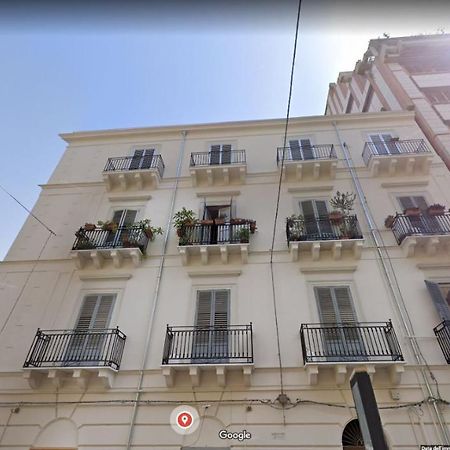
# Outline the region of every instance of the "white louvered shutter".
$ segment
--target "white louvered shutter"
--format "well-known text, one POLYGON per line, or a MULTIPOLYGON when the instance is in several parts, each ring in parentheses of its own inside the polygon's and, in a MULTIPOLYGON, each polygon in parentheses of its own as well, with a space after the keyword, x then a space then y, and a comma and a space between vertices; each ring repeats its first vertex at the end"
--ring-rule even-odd
POLYGON ((213 291, 207 290, 202 290, 197 292, 197 309, 195 325, 202 328, 205 327, 209 327, 211 324, 211 317, 212 301, 213 291))
POLYGON ((110 294, 104 295, 89 295, 85 297, 81 308, 75 329, 82 331, 89 329, 103 329, 108 327, 114 301, 116 295, 110 294))
POLYGON ((357 322, 352 303, 349 288, 345 286, 341 287, 316 287, 316 294, 319 312, 322 323, 353 323, 357 322))
POLYGON ((339 323, 354 323, 357 321, 354 312, 351 299, 349 287, 333 287, 339 318, 339 323))
POLYGON ((333 324, 337 323, 337 318, 331 294, 331 288, 325 287, 316 287, 316 295, 318 306, 320 319, 322 323, 333 324))
POLYGON ((229 299, 229 290, 218 290, 214 292, 214 324, 213 322, 214 327, 220 327, 224 328, 228 326, 228 321, 229 299))
POLYGON ((90 295, 85 297, 81 308, 77 323, 75 328, 78 330, 83 331, 91 328, 91 321, 94 315, 96 307, 98 295, 90 295))

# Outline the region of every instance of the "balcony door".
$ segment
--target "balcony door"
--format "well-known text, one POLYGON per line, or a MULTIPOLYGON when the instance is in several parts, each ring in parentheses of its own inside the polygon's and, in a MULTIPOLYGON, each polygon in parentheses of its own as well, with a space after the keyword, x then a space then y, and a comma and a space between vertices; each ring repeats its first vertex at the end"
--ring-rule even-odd
POLYGON ((427 216, 427 211, 428 205, 424 196, 399 196, 397 199, 403 211, 410 208, 419 208, 422 214, 419 216, 408 216, 405 225, 410 228, 404 231, 406 235, 413 234, 419 234, 428 231, 432 231, 434 228, 438 233, 441 228, 436 217, 427 216))
POLYGON ((74 333, 70 340, 65 356, 65 365, 98 365, 98 362, 103 360, 105 356, 105 351, 104 347, 107 341, 105 334, 96 333, 95 330, 102 330, 108 328, 115 299, 115 294, 94 294, 84 297, 78 318, 74 329, 74 333))
POLYGON ((204 212, 204 218, 208 220, 214 220, 214 223, 210 225, 206 225, 202 227, 202 243, 207 244, 214 244, 230 242, 230 226, 216 225, 216 220, 219 219, 223 220, 225 224, 229 224, 231 217, 231 205, 206 205, 204 212))
POLYGON ((309 160, 314 159, 314 150, 312 145, 310 139, 293 139, 289 140, 289 144, 291 155, 292 160, 309 160))
POLYGON ((396 154, 400 153, 397 144, 397 142, 393 140, 393 136, 388 133, 377 133, 371 134, 369 136, 377 155, 387 155, 396 154))
POLYGON ((211 145, 210 150, 210 165, 230 164, 231 162, 232 144, 219 144, 217 145, 211 145))
POLYGON ((225 289, 219 290, 201 290, 197 291, 197 306, 195 322, 195 335, 193 341, 192 359, 196 362, 226 362, 228 359, 228 336, 230 291, 225 289))
POLYGON ((299 206, 304 218, 305 229, 304 232, 307 236, 307 240, 316 240, 337 239, 337 237, 333 231, 332 225, 328 217, 327 202, 323 200, 307 200, 303 201, 300 201, 299 206))
POLYGON ((108 247, 121 247, 124 238, 126 233, 130 232, 122 228, 131 226, 135 223, 138 210, 128 209, 121 209, 113 212, 112 222, 118 225, 118 231, 109 231, 106 237, 106 242, 108 247))
POLYGON ((152 167, 152 163, 155 149, 135 149, 134 153, 130 163, 129 170, 147 169, 152 167))
POLYGON ((357 325, 357 320, 352 301, 349 286, 337 286, 335 287, 315 287, 315 294, 319 312, 320 319, 323 326, 322 342, 321 343, 323 353, 329 360, 338 361, 345 361, 366 360, 363 340, 357 328, 353 328, 339 327, 339 325, 357 325))

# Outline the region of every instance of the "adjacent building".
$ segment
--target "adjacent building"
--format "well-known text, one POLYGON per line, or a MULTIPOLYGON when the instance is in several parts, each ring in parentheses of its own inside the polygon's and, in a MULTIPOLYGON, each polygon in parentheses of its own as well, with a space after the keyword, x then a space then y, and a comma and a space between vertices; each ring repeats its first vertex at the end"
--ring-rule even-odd
MULTIPOLYGON (((353 71, 341 72, 336 83, 330 84, 325 114, 407 110, 415 111, 416 120, 420 128, 446 164, 450 169, 450 34, 437 34, 371 40, 362 60, 357 62, 353 71)), ((374 139, 386 139, 381 136, 374 139)))
POLYGON ((32 211, 52 229, 54 235, 29 216, 0 267, 0 314, 2 326, 0 360, 0 449, 272 449, 359 449, 363 444, 348 380, 355 370, 364 370, 371 376, 386 438, 390 449, 415 449, 421 444, 446 443, 450 418, 450 320, 450 175, 410 110, 291 118, 285 144, 284 119, 68 133, 61 135, 68 146, 32 211), (172 412, 181 405, 191 406, 199 417, 196 431, 182 436, 170 424, 172 412), (389 135, 389 140, 372 138, 389 135))

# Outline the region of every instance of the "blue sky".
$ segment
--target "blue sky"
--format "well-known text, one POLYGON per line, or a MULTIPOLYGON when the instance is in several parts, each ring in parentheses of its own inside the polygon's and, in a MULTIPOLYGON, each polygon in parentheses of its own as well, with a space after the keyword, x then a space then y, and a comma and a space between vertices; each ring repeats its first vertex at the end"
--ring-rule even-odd
MULTIPOLYGON (((39 194, 38 184, 45 184, 66 147, 58 136, 60 132, 173 124, 285 117, 297 2, 287 0, 280 2, 249 2, 245 9, 230 1, 226 9, 209 7, 215 2, 179 3, 164 2, 164 7, 156 3, 134 2, 111 2, 107 15, 101 7, 75 7, 58 10, 55 3, 37 3, 42 9, 31 3, 22 9, 0 5, 0 58, 2 62, 0 90, 0 128, 2 139, 0 173, 0 183, 31 209, 39 194)), ((386 3, 382 12, 371 8, 364 1, 352 3, 344 1, 339 8, 331 1, 303 0, 301 24, 291 112, 292 116, 320 115, 324 112, 328 83, 336 80, 339 71, 350 70, 366 50, 369 39, 380 37, 385 31, 394 36, 436 32, 439 28, 450 32, 450 4, 428 1, 425 8, 419 4, 400 10, 394 2, 386 3)), ((28 214, 0 190, 0 205, 2 209, 2 230, 0 236, 0 260, 3 258, 28 214)))

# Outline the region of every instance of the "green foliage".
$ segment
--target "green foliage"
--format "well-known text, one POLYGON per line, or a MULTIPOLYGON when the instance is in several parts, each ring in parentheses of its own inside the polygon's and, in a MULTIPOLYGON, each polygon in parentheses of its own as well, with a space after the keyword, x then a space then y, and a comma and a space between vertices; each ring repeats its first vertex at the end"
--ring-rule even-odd
POLYGON ((353 209, 354 203, 356 199, 356 194, 347 192, 342 194, 340 191, 337 191, 334 197, 330 199, 330 204, 332 208, 337 210, 341 212, 345 216, 349 214, 353 209))
POLYGON ((173 219, 173 224, 174 228, 179 229, 186 225, 190 224, 194 224, 196 221, 196 215, 193 210, 189 210, 184 207, 181 210, 174 214, 173 219))

